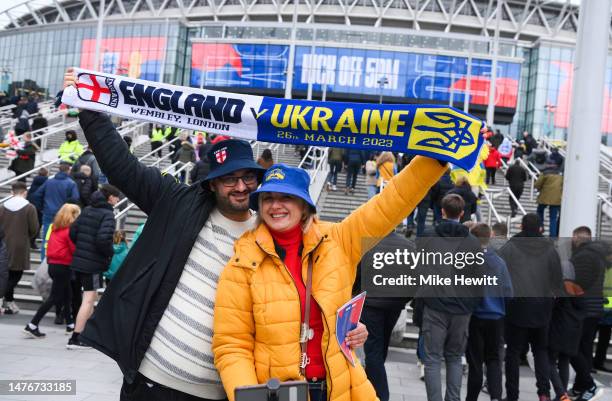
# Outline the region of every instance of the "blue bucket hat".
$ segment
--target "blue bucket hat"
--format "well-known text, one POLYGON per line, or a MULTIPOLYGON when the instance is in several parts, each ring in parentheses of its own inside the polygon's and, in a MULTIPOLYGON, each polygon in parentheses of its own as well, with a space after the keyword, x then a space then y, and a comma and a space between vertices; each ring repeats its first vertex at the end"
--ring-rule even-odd
POLYGON ((267 192, 277 192, 291 195, 303 199, 316 213, 316 207, 310 196, 309 192, 310 178, 308 173, 301 168, 291 167, 284 164, 274 164, 265 172, 261 187, 250 194, 250 207, 254 210, 258 210, 258 197, 260 193, 267 192))
POLYGON ((217 143, 213 145, 207 154, 210 165, 210 170, 204 181, 208 181, 231 173, 238 170, 245 169, 255 170, 258 174, 260 179, 265 170, 253 160, 253 154, 251 146, 248 142, 242 140, 232 139, 228 139, 217 143))

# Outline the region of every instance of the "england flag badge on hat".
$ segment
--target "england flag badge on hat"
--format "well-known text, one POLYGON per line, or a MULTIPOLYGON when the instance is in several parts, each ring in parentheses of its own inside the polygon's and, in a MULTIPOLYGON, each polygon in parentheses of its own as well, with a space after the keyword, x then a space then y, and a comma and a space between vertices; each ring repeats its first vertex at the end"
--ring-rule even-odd
POLYGON ((219 149, 214 152, 215 158, 215 159, 219 164, 223 164, 224 162, 227 158, 227 147, 222 147, 224 148, 219 149))

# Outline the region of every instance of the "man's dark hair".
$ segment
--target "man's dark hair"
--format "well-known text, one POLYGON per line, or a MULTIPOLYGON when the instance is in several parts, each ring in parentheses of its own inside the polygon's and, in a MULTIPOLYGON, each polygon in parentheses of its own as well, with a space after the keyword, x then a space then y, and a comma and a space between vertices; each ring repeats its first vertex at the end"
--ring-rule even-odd
POLYGON ((105 184, 100 187, 100 190, 107 200, 112 196, 120 197, 121 193, 116 187, 110 184, 105 184))
POLYGON ((38 170, 38 174, 41 176, 48 176, 49 172, 46 168, 43 167, 38 170))
POLYGON ((465 202, 461 196, 457 194, 448 194, 442 199, 441 203, 441 207, 445 212, 447 218, 452 219, 456 219, 460 217, 461 213, 464 209, 465 205, 465 202))
POLYGON ((11 189, 14 194, 21 194, 27 191, 27 186, 24 182, 18 181, 11 185, 11 189))
POLYGON ((261 155, 261 158, 265 160, 272 160, 272 153, 270 149, 264 149, 261 155))
POLYGON ((479 223, 470 229, 471 234, 475 236, 483 247, 486 247, 489 243, 491 235, 491 228, 487 224, 483 223, 479 223))
POLYGON ((573 240, 574 245, 577 246, 592 241, 592 234, 591 229, 587 226, 579 226, 573 230, 573 237, 575 237, 573 240))
POLYGON ((506 224, 504 223, 496 222, 498 223, 493 224, 491 228, 496 237, 506 237, 508 233, 508 229, 506 224))
POLYGON ((540 220, 537 214, 533 213, 529 213, 524 216, 523 217, 521 222, 522 230, 527 233, 540 233, 540 220))
POLYGON ((587 226, 579 226, 573 230, 573 235, 578 236, 592 237, 592 232, 590 228, 587 226))
POLYGON ((69 173, 71 167, 70 163, 61 162, 59 165, 59 171, 65 173, 69 173))

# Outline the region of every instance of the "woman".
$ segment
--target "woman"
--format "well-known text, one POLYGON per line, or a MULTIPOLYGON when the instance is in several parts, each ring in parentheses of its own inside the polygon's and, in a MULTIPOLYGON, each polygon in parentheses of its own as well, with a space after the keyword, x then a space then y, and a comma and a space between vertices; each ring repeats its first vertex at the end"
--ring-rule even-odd
POLYGON ((391 180, 396 173, 395 166, 395 158, 392 152, 382 152, 379 156, 376 161, 378 176, 379 177, 377 182, 378 192, 389 181, 391 180))
MULTIPOLYGON (((259 225, 236 241, 235 252, 220 277, 215 305, 213 347, 215 363, 230 401, 234 401, 234 390, 240 386, 262 383, 273 377, 282 381, 307 379, 310 383, 310 401, 337 400, 374 401, 377 395, 358 361, 354 367, 345 359, 335 338, 336 312, 350 298, 357 265, 362 255, 378 241, 369 241, 365 247, 362 239, 381 239, 391 232, 418 203, 446 169, 440 162, 423 157, 416 157, 412 163, 386 185, 384 191, 370 200, 339 223, 320 222, 316 216, 316 207, 308 193, 310 178, 304 170, 277 164, 266 172, 262 186, 251 194, 251 207, 259 211, 259 225), (309 323, 304 340, 300 344, 300 328, 303 320, 309 323), (306 302, 308 282, 311 282, 312 298, 306 302), (300 360, 308 362, 301 366, 300 360)), ((350 347, 360 346, 367 336, 352 332, 347 339, 350 347)))
POLYGON ((69 236, 70 227, 80 214, 80 209, 77 205, 71 204, 64 204, 57 213, 54 219, 51 229, 51 233, 47 245, 47 256, 49 275, 53 280, 50 296, 39 308, 29 324, 23 329, 24 333, 33 338, 41 338, 45 337, 45 333, 40 332, 38 326, 40 321, 50 309, 54 305, 61 305, 67 325, 66 332, 69 333, 74 330, 74 324, 72 319, 71 306, 71 298, 72 292, 70 280, 71 274, 70 267, 75 249, 75 245, 71 240, 69 236))
POLYGON ((495 147, 490 144, 488 144, 489 149, 489 153, 487 158, 485 159, 484 163, 486 170, 486 185, 490 184, 495 185, 495 176, 498 168, 502 166, 501 154, 499 152, 495 147))
POLYGON ((120 230, 116 230, 113 236, 113 246, 114 254, 112 259, 108 270, 102 275, 110 282, 121 266, 129 251, 129 247, 126 238, 125 232, 120 230))

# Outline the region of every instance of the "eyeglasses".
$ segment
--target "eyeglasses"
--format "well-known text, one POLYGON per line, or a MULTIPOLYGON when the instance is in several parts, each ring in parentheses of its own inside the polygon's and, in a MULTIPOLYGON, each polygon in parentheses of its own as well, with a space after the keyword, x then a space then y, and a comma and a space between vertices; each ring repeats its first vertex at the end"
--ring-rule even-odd
POLYGON ((235 187, 238 183, 239 179, 247 186, 257 183, 257 175, 253 173, 249 173, 242 176, 228 176, 220 177, 219 180, 225 187, 235 187))

